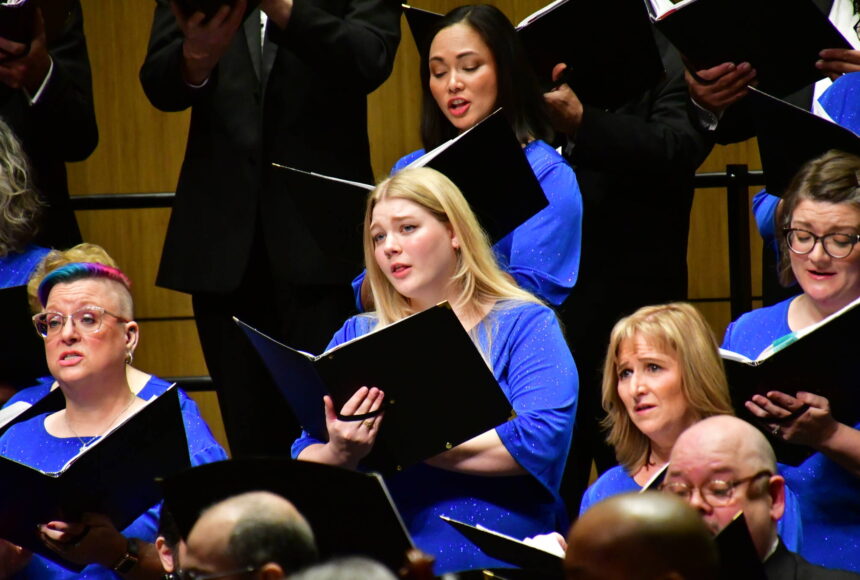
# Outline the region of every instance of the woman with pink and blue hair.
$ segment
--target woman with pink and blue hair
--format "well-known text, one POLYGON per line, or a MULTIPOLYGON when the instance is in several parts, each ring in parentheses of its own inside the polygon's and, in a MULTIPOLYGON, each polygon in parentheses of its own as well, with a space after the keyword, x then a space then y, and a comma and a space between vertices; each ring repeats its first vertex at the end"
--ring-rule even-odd
MULTIPOLYGON (((145 399, 164 392, 170 385, 155 377, 150 377, 142 389, 132 388, 136 374, 127 372, 139 340, 139 325, 135 322, 129 279, 118 269, 104 264, 75 262, 63 265, 45 275, 38 287, 38 298, 43 310, 33 317, 36 330, 44 340, 48 367, 65 400, 65 406, 61 411, 45 413, 12 425, 0 438, 0 455, 47 472, 58 471, 84 447, 92 444, 145 405, 145 399)), ((106 516, 86 513, 76 522, 59 521, 41 522, 37 531, 42 542, 67 560, 86 566, 79 575, 39 555, 31 555, 7 543, 2 544, 4 554, 14 554, 22 576, 28 578, 113 578, 131 572, 140 577, 159 577, 163 572, 154 544, 161 504, 151 507, 123 530, 117 530, 106 516)), ((195 465, 225 459, 226 455, 194 407, 182 404, 182 413, 191 464, 195 465)), ((2 493, 21 493, 21 490, 5 489, 0 481, 2 493)), ((6 557, 3 563, 8 574, 10 563, 6 557)), ((42 386, 36 389, 47 391, 50 387, 42 386)))

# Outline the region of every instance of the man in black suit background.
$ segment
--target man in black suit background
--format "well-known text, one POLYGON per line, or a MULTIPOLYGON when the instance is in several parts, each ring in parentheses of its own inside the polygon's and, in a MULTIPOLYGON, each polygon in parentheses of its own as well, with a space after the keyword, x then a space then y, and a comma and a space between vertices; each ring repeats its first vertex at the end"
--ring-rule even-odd
MULTIPOLYGON (((587 483, 593 458, 599 473, 616 464, 613 451, 606 444, 598 422, 604 415, 600 401, 602 367, 611 330, 616 321, 645 305, 687 299, 687 242, 695 171, 711 151, 711 138, 693 127, 687 113, 687 93, 680 56, 663 35, 653 30, 666 74, 654 87, 614 110, 605 110, 583 102, 566 84, 544 96, 554 116, 554 128, 567 136, 566 155, 575 170, 583 198, 583 238, 579 280, 559 312, 580 374, 580 390, 573 442, 561 491, 572 515, 577 514, 581 496, 587 483)), ((556 79, 564 67, 556 66, 556 79)))
POLYGON ((45 247, 67 248, 81 242, 81 234, 70 203, 65 162, 82 161, 92 153, 98 142, 98 132, 94 108, 92 84, 80 1, 50 3, 37 10, 30 45, 0 38, 0 115, 16 134, 31 162, 34 184, 46 203, 35 243, 45 247))
POLYGON ((207 365, 216 386, 233 456, 287 453, 295 431, 294 420, 255 352, 230 318, 234 315, 295 348, 319 353, 353 308, 350 279, 360 270, 362 194, 348 202, 328 196, 291 173, 273 168, 271 162, 372 184, 365 97, 389 76, 399 40, 400 5, 390 0, 263 0, 256 8, 236 0, 208 18, 201 13, 187 14, 165 0, 157 0, 148 52, 140 74, 145 93, 156 107, 167 112, 193 108, 188 142, 157 280, 159 285, 192 294, 193 307, 207 365))

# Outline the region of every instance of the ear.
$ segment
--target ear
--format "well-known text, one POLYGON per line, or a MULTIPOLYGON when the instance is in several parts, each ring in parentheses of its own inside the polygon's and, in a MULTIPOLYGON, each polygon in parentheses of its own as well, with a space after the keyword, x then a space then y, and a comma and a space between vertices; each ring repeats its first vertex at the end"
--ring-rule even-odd
POLYGON ((256 576, 260 580, 282 580, 288 576, 281 567, 280 565, 274 562, 268 562, 259 569, 256 576))
POLYGON ((449 236, 450 236, 452 248, 456 251, 459 251, 460 247, 460 243, 458 238, 450 224, 447 225, 449 236))
POLYGON ((127 323, 126 324, 125 334, 126 346, 126 350, 133 353, 139 341, 139 327, 136 321, 132 321, 127 323))
POLYGON ((768 491, 771 501, 770 513, 771 519, 775 522, 782 518, 785 510, 785 479, 780 475, 772 475, 768 484, 768 491))
POLYGON ((155 546, 164 571, 168 573, 174 572, 174 554, 163 536, 158 536, 155 542, 155 546))

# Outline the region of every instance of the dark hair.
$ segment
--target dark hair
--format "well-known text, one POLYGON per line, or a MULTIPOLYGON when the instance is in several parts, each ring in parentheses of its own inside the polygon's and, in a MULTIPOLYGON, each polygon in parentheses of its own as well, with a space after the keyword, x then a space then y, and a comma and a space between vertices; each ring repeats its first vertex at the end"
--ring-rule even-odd
POLYGON ((228 543, 228 553, 237 566, 249 566, 260 567, 270 562, 278 563, 285 573, 289 574, 316 563, 318 554, 312 532, 304 518, 298 517, 283 518, 279 517, 270 517, 265 513, 254 513, 241 518, 236 524, 230 535, 228 543))
POLYGON ((845 203, 860 209, 860 157, 837 150, 830 150, 821 156, 806 163, 792 180, 783 198, 782 216, 778 234, 780 251, 779 278, 782 285, 788 287, 797 282, 791 267, 790 252, 783 231, 791 226, 794 211, 799 203, 804 200, 837 204, 845 203))
POLYGON ((446 118, 430 92, 429 54, 431 42, 441 30, 462 22, 476 31, 487 45, 495 60, 498 92, 497 101, 520 142, 525 143, 533 138, 551 142, 554 135, 539 85, 515 29, 509 20, 498 8, 488 5, 465 5, 450 11, 432 27, 420 46, 421 58, 420 70, 423 95, 421 133, 424 148, 429 150, 458 135, 458 131, 446 118))

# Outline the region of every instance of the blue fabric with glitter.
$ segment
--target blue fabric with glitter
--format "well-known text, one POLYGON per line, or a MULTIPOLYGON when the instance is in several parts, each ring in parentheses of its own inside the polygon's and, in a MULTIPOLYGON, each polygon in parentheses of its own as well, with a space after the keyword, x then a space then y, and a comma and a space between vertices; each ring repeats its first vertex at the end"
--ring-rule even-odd
MULTIPOLYGON (((557 152, 543 141, 537 140, 528 144, 524 150, 529 163, 543 190, 549 205, 536 214, 494 245, 494 251, 501 268, 511 274, 519 285, 545 301, 555 305, 563 303, 576 283, 580 260, 583 209, 581 193, 573 170, 557 152)), ((396 173, 424 154, 423 149, 405 156, 396 163, 391 173, 396 173)), ((363 271, 352 283, 358 309, 363 310, 359 293, 365 275, 363 271)))
MULTIPOLYGON (((44 423, 47 414, 42 414, 22 423, 12 426, 0 439, 0 454, 39 469, 57 471, 73 456, 79 452, 82 442, 77 438, 56 438, 45 432, 44 423)), ((228 459, 226 453, 213 437, 208 426, 200 415, 197 404, 180 390, 179 395, 192 466, 228 459)), ((94 579, 114 579, 121 578, 110 570, 99 565, 90 565, 79 574, 71 572, 47 559, 35 554, 30 562, 15 578, 55 580, 69 578, 94 579)), ((161 504, 151 508, 121 532, 126 536, 138 538, 148 542, 155 541, 161 504)), ((171 384, 153 376, 137 396, 146 399, 162 394, 171 384)), ((47 393, 50 388, 50 383, 38 385, 27 391, 32 395, 42 392, 47 393)))
MULTIPOLYGON (((419 464, 385 479, 395 502, 417 546, 436 558, 435 573, 506 565, 485 555, 438 516, 444 515, 473 524, 479 524, 518 538, 556 530, 566 534, 566 516, 558 491, 570 444, 578 390, 578 379, 574 362, 553 311, 542 305, 512 301, 498 303, 473 333, 478 343, 487 352, 495 377, 518 415, 495 429, 508 451, 529 475, 501 477, 487 477, 457 473, 419 464)), ((335 335, 329 348, 370 332, 376 323, 371 314, 351 318, 335 335)), ((292 445, 294 458, 309 445, 319 442, 304 434, 292 445)))
MULTIPOLYGON (((804 533, 800 554, 812 563, 827 567, 860 572, 860 480, 821 453, 815 453, 799 466, 794 467, 781 465, 780 470, 790 488, 798 497, 804 533)), ((788 309, 792 298, 775 305, 746 313, 728 326, 722 347, 754 359, 773 342, 791 332, 788 323, 788 309)), ((860 423, 853 427, 860 430, 860 423)))
POLYGON ((0 257, 0 288, 5 288, 26 285, 32 273, 39 263, 50 250, 47 248, 36 246, 31 244, 22 252, 11 253, 4 256, 0 257))

